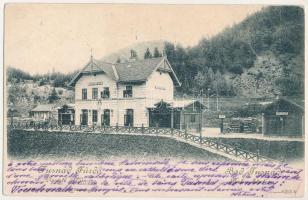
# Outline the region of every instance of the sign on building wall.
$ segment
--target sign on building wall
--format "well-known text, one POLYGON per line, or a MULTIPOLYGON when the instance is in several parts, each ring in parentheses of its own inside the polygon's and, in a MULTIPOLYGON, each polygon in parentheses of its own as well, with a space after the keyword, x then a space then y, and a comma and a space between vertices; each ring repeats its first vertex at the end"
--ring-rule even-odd
POLYGON ((284 116, 288 115, 288 112, 276 112, 276 115, 279 116, 284 116))
POLYGON ((224 115, 219 115, 219 119, 223 119, 227 116, 224 115))
POLYGON ((103 82, 89 82, 88 86, 89 85, 90 86, 99 85, 103 85, 103 82))

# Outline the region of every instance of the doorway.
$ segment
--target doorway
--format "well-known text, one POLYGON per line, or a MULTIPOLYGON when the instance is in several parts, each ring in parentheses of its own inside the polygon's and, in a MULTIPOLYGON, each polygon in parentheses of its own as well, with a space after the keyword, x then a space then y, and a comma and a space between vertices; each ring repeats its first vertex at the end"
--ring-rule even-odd
POLYGON ((104 112, 101 117, 101 122, 102 126, 105 125, 106 126, 110 126, 110 110, 109 109, 105 109, 104 112))
POLYGON ((134 114, 133 109, 128 109, 127 108, 126 113, 124 116, 124 126, 134 126, 134 114))
POLYGON ((81 121, 81 125, 88 125, 88 110, 84 109, 86 110, 82 110, 81 119, 80 117, 81 121))

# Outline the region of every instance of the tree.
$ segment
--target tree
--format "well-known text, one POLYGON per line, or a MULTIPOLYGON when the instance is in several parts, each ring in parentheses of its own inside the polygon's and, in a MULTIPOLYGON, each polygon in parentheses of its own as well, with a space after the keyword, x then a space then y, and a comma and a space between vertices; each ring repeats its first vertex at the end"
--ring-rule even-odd
POLYGON ((17 81, 24 80, 31 80, 33 79, 31 75, 30 74, 19 69, 14 68, 10 66, 9 66, 7 70, 7 77, 8 81, 10 81, 14 79, 19 80, 17 81))
POLYGON ((159 51, 157 47, 155 47, 154 52, 154 56, 153 57, 155 58, 163 56, 162 55, 159 51))
POLYGON ((152 58, 153 57, 149 49, 150 48, 147 48, 145 54, 144 55, 144 59, 152 58))
POLYGON ((203 73, 199 72, 198 72, 196 76, 195 75, 194 79, 196 86, 196 90, 199 91, 200 91, 206 87, 206 78, 203 73))
POLYGON ((58 96, 57 92, 56 91, 54 87, 48 98, 49 103, 53 103, 59 99, 60 99, 58 96))

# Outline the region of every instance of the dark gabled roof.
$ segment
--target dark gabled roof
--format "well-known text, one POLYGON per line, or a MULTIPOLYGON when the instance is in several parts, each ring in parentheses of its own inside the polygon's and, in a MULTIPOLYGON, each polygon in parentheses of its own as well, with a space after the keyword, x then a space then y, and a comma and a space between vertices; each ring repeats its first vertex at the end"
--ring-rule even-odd
POLYGON ((190 106, 195 106, 193 105, 199 104, 202 110, 208 108, 198 100, 177 100, 167 101, 161 100, 157 102, 150 108, 153 108, 158 107, 162 105, 166 105, 167 107, 174 108, 186 108, 190 106))
POLYGON ((78 80, 83 74, 100 73, 104 73, 111 78, 116 81, 120 83, 132 83, 145 82, 148 78, 155 70, 159 70, 167 72, 170 74, 175 86, 179 86, 181 85, 178 79, 166 57, 161 57, 157 58, 154 58, 141 60, 131 61, 123 63, 110 63, 98 60, 92 58, 81 71, 76 74, 69 84, 69 86, 74 86, 78 80))
POLYGON ((147 79, 157 66, 162 62, 162 58, 158 58, 148 59, 122 63, 116 64, 116 68, 119 75, 119 81, 121 82, 138 81, 146 81, 147 79))
POLYGON ((272 111, 290 111, 288 112, 295 111, 304 112, 304 106, 300 105, 296 102, 292 100, 288 99, 284 97, 278 97, 277 99, 270 104, 268 104, 263 108, 263 112, 268 113, 269 113, 272 111))
POLYGON ((40 104, 38 105, 34 108, 30 111, 32 112, 50 112, 54 110, 55 110, 56 104, 40 104))

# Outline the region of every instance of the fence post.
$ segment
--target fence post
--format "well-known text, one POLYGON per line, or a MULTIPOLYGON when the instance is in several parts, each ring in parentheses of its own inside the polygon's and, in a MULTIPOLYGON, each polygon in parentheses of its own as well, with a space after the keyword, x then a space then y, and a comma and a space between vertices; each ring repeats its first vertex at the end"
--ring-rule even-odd
POLYGON ((71 121, 69 127, 69 128, 71 132, 72 128, 71 121))
POLYGON ((156 123, 156 134, 158 134, 158 123, 156 123))
POLYGON ((103 132, 107 131, 106 130, 106 126, 104 122, 103 127, 103 132))
POLYGON ((116 132, 118 132, 118 123, 116 123, 116 132))
POLYGON ((95 125, 93 123, 93 127, 92 128, 94 132, 95 130, 95 125))
POLYGON ((235 156, 238 157, 238 148, 239 147, 235 146, 235 156))
POLYGON ((259 162, 260 156, 260 151, 261 150, 257 149, 257 162, 259 162))
POLYGON ((144 133, 144 124, 142 122, 142 124, 141 131, 143 135, 144 133))
POLYGON ((131 131, 131 124, 129 123, 128 130, 129 134, 131 131))
POLYGON ((175 128, 171 127, 171 136, 173 136, 173 129, 175 128))

